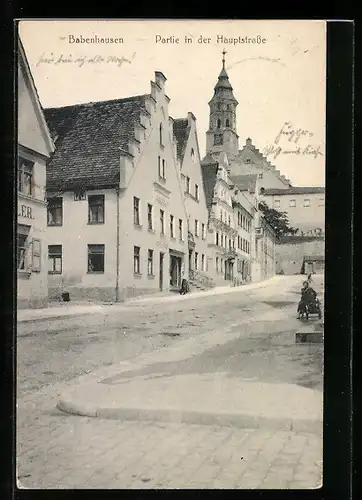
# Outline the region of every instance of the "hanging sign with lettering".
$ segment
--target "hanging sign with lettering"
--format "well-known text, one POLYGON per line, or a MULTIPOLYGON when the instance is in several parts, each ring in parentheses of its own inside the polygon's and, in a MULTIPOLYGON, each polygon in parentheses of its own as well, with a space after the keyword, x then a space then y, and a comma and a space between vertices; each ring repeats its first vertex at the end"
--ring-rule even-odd
POLYGON ((18 217, 21 217, 29 219, 33 219, 32 212, 32 208, 25 205, 19 205, 18 210, 18 217))

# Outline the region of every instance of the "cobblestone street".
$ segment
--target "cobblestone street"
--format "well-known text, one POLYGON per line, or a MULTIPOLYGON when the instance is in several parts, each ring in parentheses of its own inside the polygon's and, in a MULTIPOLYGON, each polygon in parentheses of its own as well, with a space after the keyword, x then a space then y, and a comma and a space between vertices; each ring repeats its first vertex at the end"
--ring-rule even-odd
MULTIPOLYGON (((295 313, 301 277, 287 277, 253 290, 167 303, 131 303, 115 309, 109 308, 108 314, 23 323, 19 323, 17 352, 18 362, 17 465, 19 487, 31 488, 315 488, 321 485, 322 448, 321 435, 313 430, 280 429, 274 426, 247 426, 167 421, 148 421, 143 418, 115 420, 68 415, 56 409, 60 392, 84 381, 91 388, 101 376, 111 378, 123 362, 127 367, 120 376, 136 382, 142 378, 190 376, 224 373, 233 380, 252 381, 274 385, 282 384, 322 392, 322 345, 295 345, 295 334, 300 326, 295 313)), ((89 399, 96 397, 96 391, 89 389, 89 399)))

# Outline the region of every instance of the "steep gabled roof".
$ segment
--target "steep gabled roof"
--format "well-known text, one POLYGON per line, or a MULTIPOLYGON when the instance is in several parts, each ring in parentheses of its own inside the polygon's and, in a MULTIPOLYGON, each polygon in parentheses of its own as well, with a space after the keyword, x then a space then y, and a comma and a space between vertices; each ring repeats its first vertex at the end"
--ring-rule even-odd
POLYGON ((325 193, 325 188, 323 187, 299 187, 293 186, 295 187, 285 188, 287 189, 279 188, 273 188, 265 189, 264 194, 265 195, 287 195, 308 194, 312 194, 325 193))
POLYGON ((202 164, 201 166, 203 182, 206 204, 209 211, 211 210, 212 202, 214 195, 214 189, 216 184, 218 168, 219 168, 217 162, 206 164, 202 164))
POLYGON ((18 37, 18 42, 19 52, 18 63, 21 69, 25 80, 28 86, 30 93, 30 97, 33 103, 35 108, 35 112, 38 119, 49 154, 51 154, 54 150, 54 143, 52 139, 51 132, 48 127, 42 106, 39 97, 38 93, 31 71, 24 47, 21 41, 20 37, 18 37))
POLYGON ((249 191, 252 193, 256 193, 257 175, 255 174, 251 174, 249 175, 239 175, 231 176, 232 181, 237 187, 240 191, 249 191))
POLYGON ((60 108, 51 108, 44 111, 49 127, 56 138, 56 149, 47 166, 47 189, 69 189, 80 186, 86 188, 106 187, 115 185, 119 179, 121 150, 129 154, 129 142, 134 138, 135 126, 140 123, 142 110, 146 110, 145 103, 146 95, 141 95, 128 98, 74 105, 60 108))
POLYGON ((188 138, 189 138, 190 130, 189 123, 187 118, 179 118, 174 120, 173 129, 173 133, 176 140, 177 148, 177 157, 182 161, 184 157, 185 152, 188 138))

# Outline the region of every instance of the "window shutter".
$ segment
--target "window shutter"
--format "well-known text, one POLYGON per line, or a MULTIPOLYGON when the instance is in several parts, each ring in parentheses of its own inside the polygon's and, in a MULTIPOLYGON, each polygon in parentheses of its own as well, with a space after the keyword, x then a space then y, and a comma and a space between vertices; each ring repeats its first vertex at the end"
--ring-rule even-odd
POLYGON ((40 239, 33 238, 32 241, 32 271, 35 272, 40 272, 41 268, 41 243, 40 239))

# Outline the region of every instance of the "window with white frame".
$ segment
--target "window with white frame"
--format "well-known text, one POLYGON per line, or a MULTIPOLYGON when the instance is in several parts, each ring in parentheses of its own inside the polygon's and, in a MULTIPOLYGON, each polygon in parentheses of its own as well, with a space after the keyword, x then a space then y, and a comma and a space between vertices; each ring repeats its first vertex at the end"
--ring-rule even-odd
POLYGON ((140 247, 138 246, 134 246, 134 251, 133 264, 133 268, 134 274, 140 274, 140 247))
POLYGON ((47 226, 61 226, 63 222, 63 197, 54 197, 47 200, 47 226))
POLYGON ((292 207, 296 207, 296 201, 295 199, 291 199, 289 203, 289 206, 292 207))
POLYGON ((166 178, 166 163, 164 159, 159 156, 158 157, 158 174, 160 179, 165 180, 166 178))
POLYGON ((48 274, 62 274, 62 245, 49 245, 48 248, 48 274))
POLYGON ((104 215, 105 199, 105 195, 88 195, 88 224, 103 224, 105 220, 104 215))
POLYGON ((304 199, 304 207, 310 207, 310 199, 304 199))
POLYGON ((179 219, 179 238, 182 242, 183 240, 183 220, 181 219, 179 219))
POLYGON ((20 157, 18 159, 18 191, 23 194, 30 196, 34 195, 33 194, 33 188, 34 162, 28 160, 20 157))
POLYGON ((170 237, 173 238, 174 238, 174 216, 172 215, 170 215, 170 237))
POLYGON ((105 245, 103 244, 88 244, 88 273, 104 273, 105 245))
POLYGON ((151 249, 149 249, 148 252, 148 276, 153 276, 153 257, 154 251, 151 249))
POLYGON ((139 226, 140 224, 140 199, 136 197, 134 197, 133 200, 133 220, 135 225, 139 226))
POLYGON ((148 230, 151 231, 153 230, 153 206, 150 204, 148 204, 147 207, 148 226, 148 230))
POLYGON ((165 215, 164 210, 161 209, 160 212, 160 234, 163 235, 165 234, 165 215))

